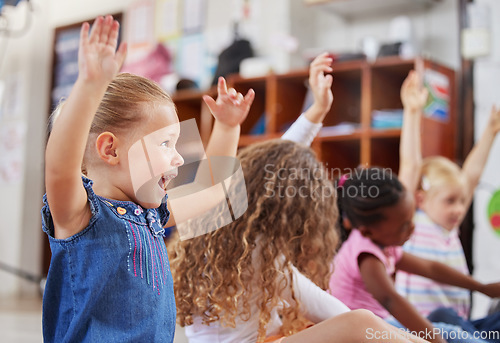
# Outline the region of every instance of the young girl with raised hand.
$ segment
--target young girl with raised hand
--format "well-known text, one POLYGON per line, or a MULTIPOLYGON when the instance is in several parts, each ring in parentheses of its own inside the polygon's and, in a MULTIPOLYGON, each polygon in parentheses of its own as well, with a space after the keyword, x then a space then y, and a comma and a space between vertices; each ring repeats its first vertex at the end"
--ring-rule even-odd
MULTIPOLYGON (((248 210, 244 215, 232 223, 216 231, 189 240, 173 242, 176 255, 172 260, 179 324, 186 327, 186 333, 191 343, 212 342, 222 343, 237 342, 335 342, 386 341, 390 338, 391 342, 423 342, 423 340, 395 329, 366 311, 349 312, 347 307, 324 291, 328 284, 330 269, 324 262, 332 259, 338 236, 331 226, 337 216, 334 191, 319 162, 310 148, 306 147, 315 135, 333 100, 331 89, 332 77, 324 74, 331 71, 331 59, 323 53, 312 62, 310 72, 310 84, 315 96, 315 104, 299 118, 305 126, 294 124, 284 136, 301 144, 285 140, 274 140, 252 145, 241 150, 238 156, 246 178, 248 197, 248 210)), ((236 188, 230 188, 229 192, 241 192, 236 188)))
POLYGON ((411 236, 414 226, 412 222, 415 208, 414 195, 407 191, 394 174, 389 170, 379 168, 355 169, 344 181, 338 193, 340 210, 345 217, 343 221, 353 228, 335 258, 335 268, 330 283, 330 292, 352 309, 366 308, 394 325, 404 327, 434 342, 444 342, 443 337, 449 342, 483 342, 459 327, 440 323, 432 323, 424 317, 402 296, 396 290, 394 283, 395 270, 400 270, 430 278, 436 281, 482 292, 490 296, 498 296, 500 292, 500 283, 484 285, 441 263, 420 258, 402 251, 402 246, 411 236))
MULTIPOLYGON (((404 119, 401 140, 400 167, 400 178, 410 192, 415 194, 418 209, 414 217, 415 230, 402 249, 415 255, 444 263, 464 274, 470 275, 459 235, 459 227, 470 205, 476 187, 488 158, 489 152, 496 136, 500 130, 500 111, 492 108, 488 124, 479 140, 468 155, 462 169, 455 163, 442 156, 427 157, 422 161, 421 148, 420 127, 423 108, 426 102, 427 92, 421 86, 421 81, 417 73, 412 72, 402 86, 401 95, 404 107, 404 119)), ((496 339, 500 341, 500 312, 471 322, 467 320, 470 310, 470 292, 466 290, 400 271, 396 278, 396 289, 411 302, 419 312, 436 320, 459 324, 469 331, 479 330, 485 332, 496 333, 496 339)))
MULTIPOLYGON (((125 58, 127 45, 123 44, 117 49, 118 23, 110 16, 96 18, 89 36, 89 23, 82 24, 78 61, 79 65, 79 77, 53 125, 46 149, 46 192, 42 214, 43 230, 49 235, 52 257, 43 302, 43 333, 45 342, 173 342, 176 314, 172 279, 163 238, 164 226, 169 216, 165 201, 167 184, 177 173, 177 168, 183 164, 183 160, 176 150, 175 144, 179 135, 179 124, 174 104, 168 95, 156 84, 144 78, 128 74, 117 74, 125 58), (149 171, 153 164, 160 174, 150 174, 152 180, 139 189, 133 187, 132 171, 143 163, 149 171), (143 145, 147 155, 138 156, 130 152, 136 141, 143 145), (81 177, 83 168, 87 177, 81 177)), ((227 90, 224 79, 219 79, 217 102, 207 96, 205 100, 216 119, 207 155, 235 154, 239 133, 239 126, 246 116, 253 99, 253 90, 244 97, 233 89, 227 90)))

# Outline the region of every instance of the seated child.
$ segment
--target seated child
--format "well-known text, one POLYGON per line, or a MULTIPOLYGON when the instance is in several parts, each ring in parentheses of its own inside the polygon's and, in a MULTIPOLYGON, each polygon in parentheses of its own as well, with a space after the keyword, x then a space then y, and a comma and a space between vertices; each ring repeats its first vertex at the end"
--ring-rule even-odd
MULTIPOLYGON (((495 138, 500 129, 500 113, 493 106, 488 124, 481 137, 467 157, 462 170, 458 165, 442 156, 427 157, 422 162, 420 130, 422 110, 426 102, 427 92, 420 85, 420 79, 416 73, 411 73, 401 88, 401 96, 404 107, 404 120, 401 138, 400 164, 400 178, 410 192, 415 194, 418 209, 414 217, 415 230, 410 238, 403 246, 404 251, 428 259, 441 262, 468 276, 469 272, 459 235, 459 227, 469 207, 495 138)), ((496 339, 500 339, 500 313, 471 322, 467 320, 470 313, 470 292, 464 289, 448 285, 401 271, 396 275, 396 287, 399 293, 406 297, 420 313, 426 316, 431 315, 434 320, 449 322, 455 324, 460 323, 464 329, 491 332, 496 332, 496 339)))
POLYGON ((355 169, 345 179, 338 192, 339 210, 345 218, 342 222, 346 222, 353 228, 334 260, 334 272, 330 281, 330 292, 352 309, 367 309, 394 325, 404 327, 433 342, 445 342, 444 337, 449 342, 483 342, 459 327, 440 323, 432 323, 420 314, 404 297, 397 293, 394 284, 395 270, 399 269, 438 281, 469 289, 478 290, 490 296, 497 296, 500 292, 500 284, 484 285, 446 265, 417 257, 402 251, 401 247, 413 233, 413 218, 415 207, 413 194, 407 191, 397 178, 390 170, 378 168, 355 169))
MULTIPOLYGON (((79 71, 78 78, 66 102, 58 110, 46 148, 45 177, 46 193, 42 210, 42 227, 48 236, 52 255, 43 301, 43 342, 173 342, 176 314, 173 283, 163 239, 165 225, 169 217, 166 202, 166 187, 184 161, 175 148, 180 133, 179 122, 174 104, 169 96, 155 83, 145 78, 126 73, 118 74, 126 55, 126 44, 121 44, 117 51, 119 24, 110 16, 96 18, 89 35, 89 23, 82 24, 79 51, 79 71), (145 136, 149 137, 147 162, 154 161, 157 168, 155 174, 145 172, 151 180, 138 190, 134 189, 132 173, 135 167, 147 165, 145 155, 130 154, 131 146, 138 142, 146 146, 145 136), (81 176, 84 168, 87 177, 81 176)), ((204 99, 216 119, 212 138, 223 141, 222 148, 209 151, 212 155, 235 155, 241 124, 248 113, 254 94, 252 90, 244 97, 233 89, 228 89, 222 77, 219 82, 217 102, 210 98, 204 99)))
MULTIPOLYGON (((371 342, 382 342, 374 336, 384 332, 395 342, 424 342, 415 336, 403 334, 366 311, 350 311, 346 306, 323 290, 328 284, 330 269, 323 261, 332 259, 337 240, 337 232, 330 227, 337 215, 332 186, 311 149, 287 140, 273 140, 252 145, 241 150, 238 155, 246 178, 248 197, 248 211, 228 225, 213 232, 184 241, 172 242, 175 246, 175 256, 171 259, 177 302, 177 317, 180 325, 185 327, 190 343, 213 342, 253 342, 359 342, 371 338, 371 342)), ((323 103, 319 112, 307 111, 301 120, 308 130, 295 123, 284 137, 309 145, 317 128, 313 124, 318 117, 320 122, 331 106, 331 77, 323 76, 332 61, 321 55, 311 66, 311 78, 320 80, 316 87, 311 81, 312 90, 321 98, 314 103, 323 103)), ((229 192, 242 191, 229 186, 229 192)))
MULTIPOLYGON (((245 214, 228 225, 215 231, 175 244, 175 255, 171 260, 177 304, 177 317, 180 325, 186 327, 186 335, 191 343, 214 342, 284 342, 360 342, 369 339, 370 332, 386 333, 392 342, 417 342, 418 338, 408 335, 366 312, 350 311, 342 302, 325 292, 331 271, 324 261, 332 259, 337 241, 337 232, 331 228, 332 220, 336 220, 335 191, 324 173, 307 174, 311 171, 322 170, 311 149, 290 141, 277 139, 252 145, 241 150, 238 155, 247 181, 248 209, 245 214)), ((372 342, 381 342, 385 340, 371 338, 372 342)), ((229 193, 242 191, 229 188, 229 193)))

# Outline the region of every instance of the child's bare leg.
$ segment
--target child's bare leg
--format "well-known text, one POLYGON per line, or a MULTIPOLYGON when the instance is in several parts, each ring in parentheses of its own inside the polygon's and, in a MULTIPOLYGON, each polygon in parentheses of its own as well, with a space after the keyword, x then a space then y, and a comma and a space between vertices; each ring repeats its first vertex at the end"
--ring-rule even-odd
POLYGON ((421 343, 428 342, 415 336, 410 335, 388 324, 372 313, 366 310, 355 310, 332 318, 324 321, 296 334, 285 338, 281 343, 301 343, 305 342, 316 343, 329 343, 333 342, 352 343, 366 342, 371 343, 380 343, 384 342, 399 343, 408 342, 421 343))

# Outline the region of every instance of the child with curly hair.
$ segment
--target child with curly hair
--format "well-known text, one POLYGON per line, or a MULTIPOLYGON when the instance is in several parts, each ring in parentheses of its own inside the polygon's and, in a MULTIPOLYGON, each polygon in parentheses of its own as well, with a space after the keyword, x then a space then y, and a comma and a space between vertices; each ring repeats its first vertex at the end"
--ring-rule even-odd
MULTIPOLYGON (((314 152, 308 147, 318 128, 313 123, 322 120, 330 108, 333 97, 331 93, 331 76, 323 73, 331 71, 329 58, 322 54, 311 64, 310 81, 314 94, 318 95, 315 106, 304 114, 302 119, 307 128, 294 124, 284 136, 302 144, 286 140, 272 140, 252 145, 241 150, 238 156, 245 176, 248 195, 248 209, 245 214, 230 224, 216 231, 184 241, 171 242, 175 247, 175 256, 171 259, 177 303, 177 316, 179 324, 186 327, 186 334, 191 343, 212 342, 224 343, 235 342, 328 342, 337 341, 341 342, 380 341, 381 334, 392 342, 425 342, 414 336, 405 334, 365 311, 350 311, 345 305, 324 291, 327 287, 331 270, 325 262, 332 260, 338 239, 336 230, 332 226, 337 217, 334 190, 314 152)), ((229 194, 242 192, 237 186, 229 188, 229 194)))

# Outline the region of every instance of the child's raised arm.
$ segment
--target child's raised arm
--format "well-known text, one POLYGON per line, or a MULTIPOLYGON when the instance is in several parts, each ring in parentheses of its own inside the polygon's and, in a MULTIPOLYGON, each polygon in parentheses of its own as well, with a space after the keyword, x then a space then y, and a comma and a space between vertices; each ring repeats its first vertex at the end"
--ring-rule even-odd
POLYGON ((332 59, 326 52, 316 57, 310 65, 309 84, 313 94, 314 102, 292 125, 283 135, 281 139, 286 139, 308 146, 310 145, 322 126, 322 122, 332 106, 333 100, 332 86, 333 78, 331 74, 324 75, 332 71, 331 65, 332 59))
POLYGON ((110 16, 96 18, 89 36, 89 23, 83 23, 81 31, 78 60, 79 72, 77 80, 57 119, 53 124, 53 128, 47 144, 46 153, 45 181, 46 185, 47 200, 50 207, 54 223, 54 234, 56 238, 67 238, 80 231, 87 226, 90 216, 90 211, 87 201, 87 196, 81 180, 81 167, 90 128, 95 113, 108 86, 121 67, 126 55, 126 45, 122 44, 116 52, 119 24, 110 16))
POLYGON ((417 72, 412 70, 403 83, 401 90, 401 98, 404 110, 403 117, 403 124, 401 132, 400 145, 400 161, 398 178, 408 191, 414 193, 418 187, 419 177, 422 162, 421 145, 421 138, 420 138, 422 110, 426 102, 428 91, 422 87, 420 78, 417 72))
POLYGON ((332 59, 326 52, 317 56, 310 64, 309 84, 313 93, 314 102, 304 113, 306 118, 313 123, 321 123, 332 106, 333 100, 332 86, 333 80, 333 76, 330 74, 326 75, 324 74, 332 72, 332 59))
POLYGON ((462 172, 465 176, 467 181, 468 187, 466 194, 465 203, 467 209, 472 201, 474 190, 478 184, 485 165, 488 159, 488 156, 496 136, 500 130, 500 109, 497 110, 496 106, 492 106, 489 121, 482 135, 471 151, 468 155, 463 165, 462 172))
MULTIPOLYGON (((233 88, 227 89, 225 78, 221 77, 218 80, 218 96, 216 101, 206 94, 203 98, 215 118, 215 122, 207 148, 206 153, 210 165, 210 157, 215 156, 224 156, 235 157, 237 152, 238 143, 240 135, 240 126, 247 116, 256 93, 251 88, 244 97, 233 88)), ((201 201, 199 197, 196 192, 176 200, 176 209, 183 208, 194 209, 189 212, 189 216, 194 217, 212 208, 226 198, 220 198, 220 193, 215 192, 201 201)), ((194 183, 199 191, 208 187, 212 186, 212 184, 206 184, 207 178, 202 175, 196 174, 194 183)), ((170 217, 165 227, 173 226, 177 224, 174 213, 170 217)), ((228 166, 217 165, 218 171, 220 174, 220 168, 225 168, 233 170, 233 164, 228 162, 228 166)), ((172 209, 172 200, 168 200, 168 207, 172 209)), ((185 217, 184 213, 181 217, 185 217)))
POLYGON ((244 121, 248 114, 256 93, 251 88, 244 97, 233 88, 227 89, 226 81, 223 77, 219 77, 218 84, 218 96, 216 101, 208 95, 203 96, 203 99, 207 105, 215 119, 214 125, 207 148, 207 156, 236 156, 240 132, 240 124, 244 121))

